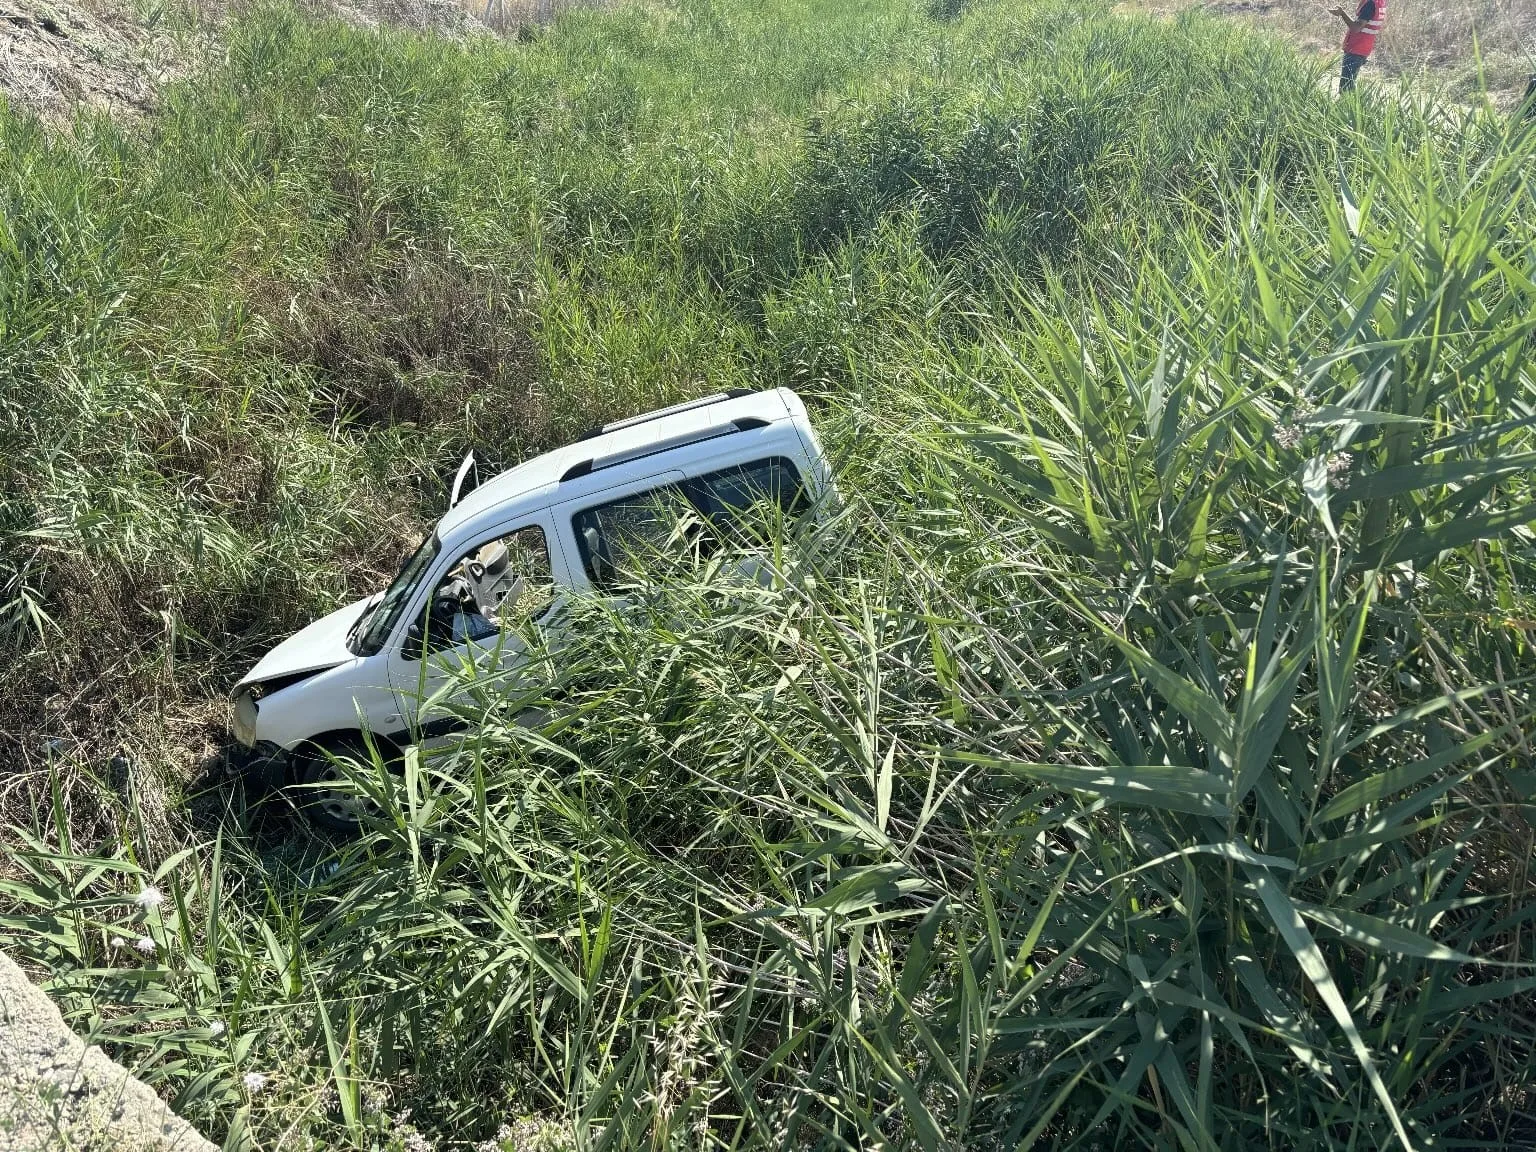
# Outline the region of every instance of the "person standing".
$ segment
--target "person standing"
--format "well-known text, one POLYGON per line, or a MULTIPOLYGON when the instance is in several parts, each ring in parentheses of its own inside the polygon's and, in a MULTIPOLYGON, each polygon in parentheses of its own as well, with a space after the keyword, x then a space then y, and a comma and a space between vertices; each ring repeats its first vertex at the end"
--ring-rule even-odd
POLYGON ((1347 28, 1343 43, 1344 56, 1339 90, 1341 94, 1354 88, 1357 74, 1372 52, 1377 37, 1384 27, 1386 12, 1386 0, 1363 0, 1352 19, 1344 8, 1337 6, 1329 10, 1344 22, 1347 28))

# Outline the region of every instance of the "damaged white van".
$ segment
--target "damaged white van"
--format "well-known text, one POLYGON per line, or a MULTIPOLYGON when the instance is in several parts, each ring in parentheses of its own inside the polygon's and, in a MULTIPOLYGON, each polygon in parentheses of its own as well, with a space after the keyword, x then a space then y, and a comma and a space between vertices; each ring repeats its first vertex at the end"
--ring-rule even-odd
POLYGON ((365 730, 389 755, 464 725, 453 713, 424 715, 422 705, 470 662, 515 666, 524 647, 518 637, 528 624, 541 631, 556 623, 570 591, 610 592, 629 582, 627 560, 676 543, 679 523, 692 523, 704 536, 766 500, 789 516, 824 507, 831 492, 831 475, 801 399, 788 389, 715 394, 594 429, 575 443, 539 456, 471 489, 473 455, 458 472, 448 512, 383 592, 323 617, 272 649, 239 682, 234 692, 233 734, 264 770, 312 786, 308 811, 324 825, 351 826, 357 817, 356 801, 344 790, 323 787, 340 773, 334 757, 361 754, 365 730))

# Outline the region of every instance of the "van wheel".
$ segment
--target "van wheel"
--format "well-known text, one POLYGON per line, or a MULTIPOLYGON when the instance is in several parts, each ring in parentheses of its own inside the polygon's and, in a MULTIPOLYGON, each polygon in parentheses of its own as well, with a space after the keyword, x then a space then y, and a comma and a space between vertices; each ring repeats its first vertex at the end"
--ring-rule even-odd
POLYGON ((296 790, 298 804, 307 817, 319 827, 331 832, 349 834, 357 832, 363 816, 379 816, 382 811, 378 804, 344 787, 327 787, 344 781, 345 774, 333 757, 345 757, 355 760, 366 767, 371 761, 371 756, 362 738, 339 737, 328 739, 321 745, 310 745, 294 764, 294 781, 304 787, 296 790))

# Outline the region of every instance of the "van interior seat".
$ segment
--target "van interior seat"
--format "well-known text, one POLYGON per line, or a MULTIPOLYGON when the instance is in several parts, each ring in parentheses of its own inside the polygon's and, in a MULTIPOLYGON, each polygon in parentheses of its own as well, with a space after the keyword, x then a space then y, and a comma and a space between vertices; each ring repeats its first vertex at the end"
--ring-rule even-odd
POLYGON ((490 618, 494 617, 506 592, 509 574, 509 550, 504 542, 498 540, 487 543, 479 549, 472 562, 465 566, 471 578, 471 593, 480 613, 490 618))

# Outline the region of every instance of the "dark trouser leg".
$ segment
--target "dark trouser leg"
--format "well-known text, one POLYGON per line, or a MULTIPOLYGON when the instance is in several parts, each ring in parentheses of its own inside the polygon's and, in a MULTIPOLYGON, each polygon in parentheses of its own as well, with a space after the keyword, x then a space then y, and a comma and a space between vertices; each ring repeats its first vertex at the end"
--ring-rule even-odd
POLYGON ((1351 53, 1346 53, 1343 58, 1343 63, 1339 90, 1341 94, 1354 89, 1357 74, 1368 57, 1351 53))

